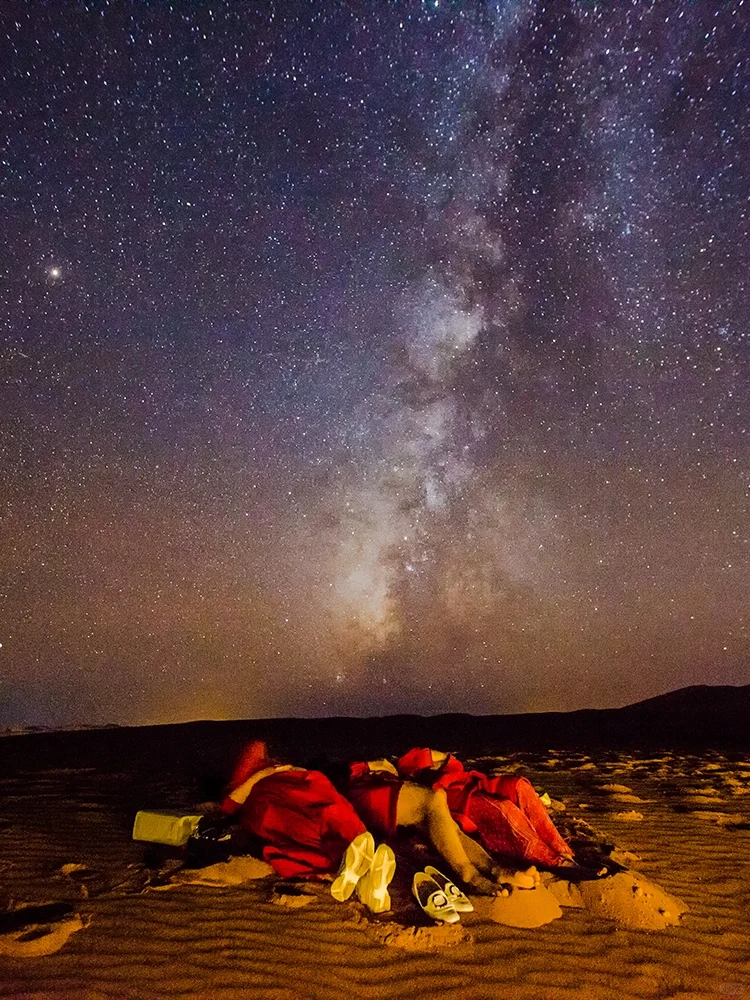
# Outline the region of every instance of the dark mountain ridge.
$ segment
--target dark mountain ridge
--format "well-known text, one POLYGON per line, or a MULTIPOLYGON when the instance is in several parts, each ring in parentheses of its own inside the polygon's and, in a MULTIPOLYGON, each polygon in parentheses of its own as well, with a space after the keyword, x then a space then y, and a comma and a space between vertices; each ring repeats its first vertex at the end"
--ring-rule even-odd
POLYGON ((615 709, 586 709, 570 712, 484 716, 446 714, 434 716, 402 715, 379 718, 274 719, 191 722, 157 726, 30 733, 6 736, 0 743, 0 774, 22 769, 92 767, 116 771, 127 761, 129 767, 152 769, 155 765, 193 773, 226 771, 241 745, 250 738, 266 739, 279 757, 304 763, 322 755, 330 759, 359 759, 399 753, 415 745, 430 746, 453 751, 468 758, 519 751, 574 750, 593 753, 625 749, 643 751, 671 749, 699 753, 711 749, 732 751, 744 755, 750 752, 750 687, 696 685, 615 709))
POLYGON ((750 685, 739 686, 725 685, 694 685, 668 692, 629 705, 614 711, 643 711, 671 709, 683 709, 700 713, 708 709, 733 712, 738 709, 748 710, 750 706, 750 685))

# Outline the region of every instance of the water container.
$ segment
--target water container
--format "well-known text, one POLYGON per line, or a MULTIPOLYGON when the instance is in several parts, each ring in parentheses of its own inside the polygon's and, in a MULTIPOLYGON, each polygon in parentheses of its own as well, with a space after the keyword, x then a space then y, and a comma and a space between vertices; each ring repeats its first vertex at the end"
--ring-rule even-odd
POLYGON ((145 841, 173 846, 183 846, 196 831, 201 815, 185 815, 171 812, 142 810, 136 813, 132 836, 134 840, 145 841))

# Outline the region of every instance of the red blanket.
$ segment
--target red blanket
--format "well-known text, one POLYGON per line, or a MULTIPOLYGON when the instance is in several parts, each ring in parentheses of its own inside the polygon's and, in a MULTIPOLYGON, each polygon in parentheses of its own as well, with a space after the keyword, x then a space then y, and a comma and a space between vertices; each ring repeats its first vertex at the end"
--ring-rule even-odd
POLYGON ((336 871, 347 845, 366 828, 350 803, 339 794, 329 780, 321 772, 301 770, 278 771, 257 782, 244 804, 231 806, 231 800, 225 800, 224 809, 235 811, 243 827, 264 841, 263 857, 282 876, 307 876, 336 871))

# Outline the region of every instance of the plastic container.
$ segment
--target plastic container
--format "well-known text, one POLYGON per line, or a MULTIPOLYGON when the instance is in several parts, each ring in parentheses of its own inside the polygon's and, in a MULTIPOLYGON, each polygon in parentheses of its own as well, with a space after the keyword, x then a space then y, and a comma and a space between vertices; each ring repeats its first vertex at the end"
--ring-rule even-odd
POLYGON ((173 846, 182 846, 196 833, 201 815, 185 815, 171 812, 142 810, 136 813, 132 836, 134 840, 145 841, 173 846))

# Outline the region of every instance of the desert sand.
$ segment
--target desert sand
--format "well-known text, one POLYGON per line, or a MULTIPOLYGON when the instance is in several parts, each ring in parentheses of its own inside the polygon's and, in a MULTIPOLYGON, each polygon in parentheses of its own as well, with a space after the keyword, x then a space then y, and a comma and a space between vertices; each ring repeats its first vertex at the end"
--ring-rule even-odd
MULTIPOLYGON (((330 1000, 337 998, 570 1000, 647 998, 739 1000, 750 996, 750 759, 732 750, 552 749, 488 749, 486 741, 472 757, 470 744, 444 746, 487 771, 523 773, 549 798, 556 823, 621 863, 624 870, 611 878, 574 884, 545 877, 538 890, 515 890, 509 898, 474 899, 477 908, 456 926, 435 926, 419 911, 397 869, 392 889, 393 911, 374 918, 357 902, 335 903, 324 885, 283 883, 259 860, 249 855, 197 869, 185 869, 179 857, 151 857, 129 835, 138 808, 193 809, 201 799, 200 775, 225 766, 247 736, 269 736, 292 760, 320 752, 351 754, 344 728, 331 719, 305 731, 294 723, 225 723, 8 737, 0 743, 0 997, 28 1000, 171 997, 330 1000)), ((366 755, 404 751, 411 742, 396 722, 350 729, 366 755)))

